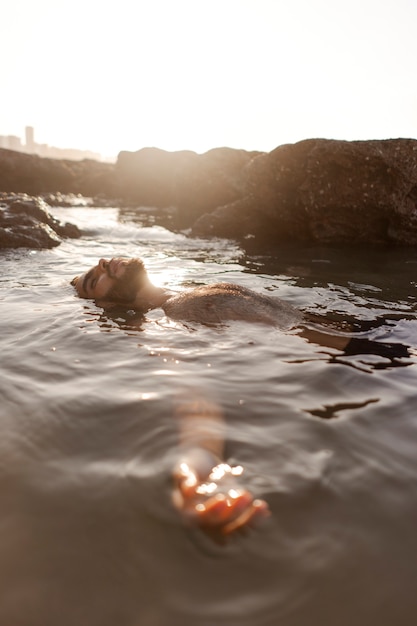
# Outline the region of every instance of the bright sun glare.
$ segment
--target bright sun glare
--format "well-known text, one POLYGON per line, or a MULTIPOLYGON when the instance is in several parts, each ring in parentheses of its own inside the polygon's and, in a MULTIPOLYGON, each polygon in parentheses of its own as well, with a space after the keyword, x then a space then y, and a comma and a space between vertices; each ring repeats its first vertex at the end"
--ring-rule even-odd
POLYGON ((23 134, 24 125, 34 125, 38 143, 94 150, 110 156, 122 149, 136 150, 147 145, 171 150, 190 149, 200 152, 220 146, 269 151, 280 144, 318 136, 350 139, 416 135, 417 99, 413 62, 417 55, 417 40, 414 36, 417 6, 405 0, 398 0, 395 6, 387 0, 353 0, 345 5, 328 0, 286 2, 282 0, 212 0, 208 2, 192 0, 120 0, 117 4, 102 0, 37 0, 16 0, 3 9, 0 51, 7 60, 0 71, 3 92, 0 134, 23 134))

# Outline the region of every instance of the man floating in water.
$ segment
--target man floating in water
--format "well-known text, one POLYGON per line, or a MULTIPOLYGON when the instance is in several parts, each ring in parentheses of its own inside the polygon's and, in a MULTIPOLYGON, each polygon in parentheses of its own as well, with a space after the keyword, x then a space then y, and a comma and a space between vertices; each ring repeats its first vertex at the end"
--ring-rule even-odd
POLYGON ((240 320, 264 323, 282 328, 289 328, 298 324, 303 317, 299 310, 277 298, 268 297, 238 285, 227 283, 220 283, 199 287, 189 291, 177 294, 155 286, 151 283, 142 261, 138 259, 113 258, 109 261, 101 258, 97 265, 82 275, 73 279, 72 283, 81 297, 94 299, 102 307, 118 305, 142 312, 161 307, 170 319, 207 324, 217 324, 232 320, 240 320))
MULTIPOLYGON (((208 324, 216 324, 234 320, 240 320, 263 323, 288 329, 302 321, 302 314, 292 306, 278 299, 262 295, 238 285, 223 283, 200 287, 180 294, 175 294, 152 284, 141 259, 114 258, 110 260, 102 259, 90 270, 73 279, 72 283, 80 297, 93 299, 103 307, 119 306, 143 312, 160 307, 171 319, 208 324)), ((222 419, 218 407, 204 400, 182 403, 178 413, 180 428, 180 449, 182 453, 173 473, 175 482, 173 500, 177 509, 187 518, 208 530, 224 535, 230 534, 258 519, 269 515, 268 506, 264 500, 255 499, 249 491, 239 485, 239 477, 244 470, 240 466, 231 467, 223 461, 223 450, 222 419)))
MULTIPOLYGON (((389 357, 393 365, 397 357, 408 356, 406 349, 399 352, 397 344, 385 344, 361 338, 357 339, 347 332, 332 332, 332 328, 325 326, 325 319, 305 316, 296 308, 278 298, 269 297, 237 285, 226 283, 220 283, 199 287, 179 294, 157 287, 151 283, 143 263, 140 259, 111 258, 111 260, 101 259, 96 266, 71 281, 80 297, 94 299, 99 306, 110 308, 115 306, 142 312, 161 307, 169 318, 186 322, 195 322, 211 325, 236 320, 267 324, 285 330, 298 327, 300 335, 315 343, 342 351, 351 355, 357 353, 373 353, 389 357)), ((248 489, 239 486, 239 477, 243 470, 240 466, 231 467, 224 462, 223 445, 224 440, 221 414, 218 407, 204 399, 196 401, 192 399, 181 404, 177 412, 180 426, 180 457, 173 473, 175 484, 173 495, 173 503, 183 516, 207 530, 221 536, 227 535, 247 526, 256 520, 270 515, 266 501, 255 499, 248 489)))

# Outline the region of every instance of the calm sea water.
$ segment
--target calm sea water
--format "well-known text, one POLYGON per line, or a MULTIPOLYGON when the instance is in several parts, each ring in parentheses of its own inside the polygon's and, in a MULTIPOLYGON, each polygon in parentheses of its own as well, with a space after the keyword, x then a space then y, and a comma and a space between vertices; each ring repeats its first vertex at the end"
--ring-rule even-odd
POLYGON ((2 251, 1 303, 0 572, 0 626, 336 626, 410 626, 415 623, 417 566, 417 394, 416 250, 344 251, 310 248, 277 251, 274 256, 248 256, 232 242, 196 240, 119 215, 118 209, 54 209, 54 214, 85 229, 86 235, 49 251, 2 251), (283 298, 305 310, 349 322, 363 341, 349 354, 308 342, 296 334, 239 322, 220 329, 172 323, 157 309, 143 319, 131 314, 108 316, 91 301, 78 299, 68 281, 78 272, 112 255, 143 257, 154 282, 177 289, 219 281, 235 282, 283 298), (273 516, 260 526, 220 547, 196 529, 186 528, 170 505, 170 474, 177 438, 175 410, 184 399, 203 394, 220 404, 227 424, 228 455, 246 467, 246 485, 268 501, 273 516))

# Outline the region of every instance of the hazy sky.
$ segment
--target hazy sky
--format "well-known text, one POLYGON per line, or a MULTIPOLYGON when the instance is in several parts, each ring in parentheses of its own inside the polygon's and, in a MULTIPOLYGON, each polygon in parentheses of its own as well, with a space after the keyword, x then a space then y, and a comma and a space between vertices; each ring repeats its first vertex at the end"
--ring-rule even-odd
POLYGON ((0 135, 15 134, 23 137, 25 125, 34 125, 36 141, 61 147, 89 149, 113 156, 121 149, 136 150, 147 145, 171 150, 189 149, 201 152, 219 146, 269 151, 280 144, 312 137, 351 139, 417 137, 417 0, 116 0, 2 0, 0 8, 0 135))

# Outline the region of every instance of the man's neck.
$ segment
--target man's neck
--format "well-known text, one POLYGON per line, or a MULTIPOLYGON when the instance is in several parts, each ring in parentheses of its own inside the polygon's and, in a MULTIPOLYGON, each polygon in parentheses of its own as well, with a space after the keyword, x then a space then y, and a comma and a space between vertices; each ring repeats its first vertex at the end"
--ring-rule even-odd
POLYGON ((148 310, 161 307, 172 295, 166 290, 162 288, 156 287, 150 283, 142 288, 139 292, 135 300, 133 307, 138 310, 148 310))

